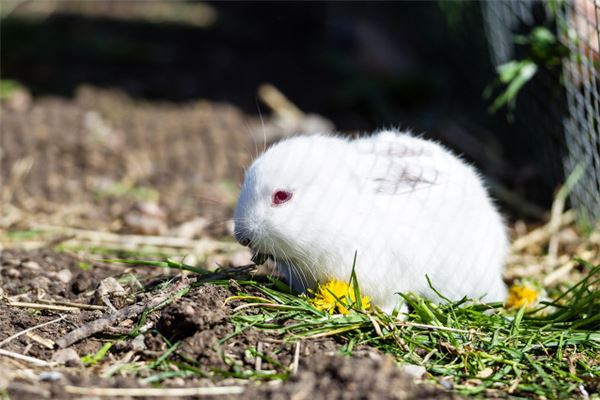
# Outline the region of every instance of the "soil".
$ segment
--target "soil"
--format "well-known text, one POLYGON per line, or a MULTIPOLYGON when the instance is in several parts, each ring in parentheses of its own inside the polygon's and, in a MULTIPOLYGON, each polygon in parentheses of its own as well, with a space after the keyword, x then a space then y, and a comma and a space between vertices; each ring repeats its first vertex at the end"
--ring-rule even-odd
MULTIPOLYGON (((50 302, 62 304, 99 304, 96 284, 110 277, 123 278, 131 275, 128 269, 110 264, 96 263, 82 271, 80 259, 72 255, 45 250, 27 251, 4 250, 0 254, 0 285, 4 299, 0 304, 0 343, 1 349, 44 360, 60 360, 59 356, 72 349, 76 355, 63 361, 63 365, 52 367, 28 367, 21 361, 6 357, 0 358, 0 387, 5 389, 11 398, 73 398, 78 397, 66 391, 66 385, 86 387, 147 387, 142 381, 118 374, 108 378, 107 370, 122 360, 152 361, 167 351, 167 342, 181 341, 176 354, 185 359, 195 360, 199 369, 206 377, 171 378, 163 381, 163 387, 191 387, 240 384, 238 380, 227 378, 227 374, 255 367, 255 357, 248 355, 247 349, 262 346, 261 351, 273 362, 262 362, 262 370, 282 373, 284 369, 293 364, 297 345, 284 342, 281 335, 252 328, 223 341, 236 331, 231 319, 232 309, 240 304, 235 301, 224 302, 227 298, 245 289, 233 282, 225 286, 206 284, 193 289, 183 298, 148 316, 149 329, 137 336, 128 336, 137 321, 125 320, 110 330, 80 341, 65 349, 58 349, 53 341, 68 332, 103 315, 100 310, 78 310, 73 313, 17 307, 14 302, 50 302), (122 339, 112 346, 103 361, 83 369, 79 357, 96 353, 114 335, 121 335, 122 339), (34 334, 9 338, 25 329, 54 320, 63 315, 63 319, 36 329, 34 334)), ((303 341, 300 345, 299 364, 296 374, 283 383, 249 383, 242 395, 219 397, 224 398, 402 399, 411 398, 452 398, 456 396, 430 384, 415 384, 414 378, 401 371, 392 359, 366 347, 357 349, 351 357, 337 354, 342 344, 331 339, 303 341)), ((122 307, 144 297, 134 280, 123 284, 124 296, 114 292, 109 301, 122 307)), ((145 284, 158 283, 168 278, 137 272, 138 279, 145 284)))
POLYGON ((161 234, 178 225, 199 217, 218 222, 211 233, 225 235, 223 222, 228 217, 235 198, 236 183, 240 181, 243 171, 255 149, 251 134, 256 120, 228 105, 201 101, 182 105, 135 102, 119 91, 81 87, 73 100, 50 97, 37 100, 27 110, 15 111, 3 107, 2 130, 8 134, 2 135, 1 181, 15 188, 7 195, 8 199, 31 213, 57 213, 67 218, 61 222, 71 226, 99 228, 99 224, 107 229, 123 232, 161 234), (65 203, 78 207, 61 213, 65 203), (25 170, 19 173, 19 164, 25 170))

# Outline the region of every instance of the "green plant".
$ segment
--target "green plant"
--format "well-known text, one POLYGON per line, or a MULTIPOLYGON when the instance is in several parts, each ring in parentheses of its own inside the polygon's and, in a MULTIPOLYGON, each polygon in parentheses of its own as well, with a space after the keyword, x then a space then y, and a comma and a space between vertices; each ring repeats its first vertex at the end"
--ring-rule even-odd
POLYGON ((490 113, 494 113, 506 105, 510 112, 514 109, 518 95, 524 86, 531 81, 541 68, 551 69, 560 65, 562 57, 568 54, 566 47, 560 43, 555 35, 546 27, 540 26, 533 28, 528 36, 518 35, 514 38, 515 43, 524 47, 527 55, 524 59, 512 60, 496 68, 497 76, 496 80, 484 90, 484 98, 491 98, 493 93, 497 88, 501 88, 501 92, 496 97, 489 108, 490 113))

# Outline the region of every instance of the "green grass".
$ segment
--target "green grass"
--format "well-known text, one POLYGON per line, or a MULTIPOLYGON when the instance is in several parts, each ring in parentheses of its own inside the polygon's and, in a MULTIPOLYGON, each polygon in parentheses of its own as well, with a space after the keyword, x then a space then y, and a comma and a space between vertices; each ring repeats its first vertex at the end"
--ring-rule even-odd
POLYGON ((45 231, 38 229, 30 229, 26 230, 9 230, 6 234, 7 238, 13 241, 19 241, 32 240, 37 239, 41 237, 45 234, 45 231))
MULTIPOLYGON (((581 397, 585 390, 594 398, 600 398, 597 392, 600 385, 600 267, 579 261, 588 273, 584 279, 567 290, 551 303, 543 303, 535 310, 505 311, 500 303, 482 304, 464 300, 439 304, 409 293, 402 296, 412 309, 407 321, 401 321, 378 310, 363 311, 358 303, 350 314, 332 316, 313 307, 306 297, 291 293, 282 283, 272 279, 268 281, 238 280, 238 284, 244 289, 231 299, 243 302, 231 315, 236 332, 221 339, 220 344, 224 344, 251 327, 279 334, 287 343, 329 336, 343 343, 340 352, 349 355, 359 346, 370 346, 391 355, 399 362, 425 366, 430 380, 438 381, 443 377, 459 394, 484 396, 510 394, 514 396, 557 398, 581 397)), ((151 366, 156 372, 147 379, 151 382, 158 382, 171 376, 169 365, 177 365, 177 376, 202 374, 192 360, 183 360, 177 354, 177 343, 173 343, 151 366)), ((260 358, 277 368, 275 373, 236 368, 231 371, 221 371, 222 375, 248 379, 285 379, 289 373, 286 367, 252 349, 248 349, 249 355, 260 358)), ((169 260, 164 262, 142 262, 146 266, 192 270, 187 266, 169 260)), ((207 281, 227 286, 228 280, 211 280, 205 271, 201 271, 197 284, 207 281)))
POLYGON ((160 197, 157 191, 151 187, 147 186, 134 186, 125 184, 121 182, 113 182, 112 184, 104 188, 94 191, 94 195, 100 198, 105 197, 127 198, 129 199, 139 201, 155 201, 160 197))
POLYGON ((82 363, 87 366, 92 366, 103 360, 114 343, 110 342, 107 342, 95 353, 89 354, 82 357, 81 358, 82 363))

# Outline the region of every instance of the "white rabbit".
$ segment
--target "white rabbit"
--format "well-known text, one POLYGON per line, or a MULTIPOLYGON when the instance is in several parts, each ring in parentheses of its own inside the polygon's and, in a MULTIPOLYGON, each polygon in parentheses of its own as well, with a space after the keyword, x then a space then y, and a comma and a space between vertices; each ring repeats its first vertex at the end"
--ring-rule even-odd
POLYGON ((318 135, 293 137, 276 144, 255 160, 246 173, 234 218, 236 239, 257 253, 271 255, 277 266, 296 290, 303 291, 329 279, 349 280, 356 251, 357 257, 355 269, 362 292, 388 313, 400 303, 398 292, 413 292, 437 301, 441 300, 428 285, 426 275, 430 278, 434 288, 449 299, 481 298, 485 301, 505 300, 506 289, 502 279, 502 270, 508 250, 507 234, 502 218, 490 199, 480 177, 473 168, 439 144, 398 131, 385 131, 366 138, 351 140, 339 137, 318 135))

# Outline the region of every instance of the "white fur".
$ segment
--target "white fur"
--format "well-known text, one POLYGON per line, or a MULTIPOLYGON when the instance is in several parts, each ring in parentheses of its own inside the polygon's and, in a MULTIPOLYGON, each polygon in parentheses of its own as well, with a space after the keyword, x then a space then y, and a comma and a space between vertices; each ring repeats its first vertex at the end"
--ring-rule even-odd
POLYGON ((385 310, 390 311, 400 302, 399 292, 413 292, 435 300, 440 300, 427 284, 426 273, 437 290, 450 299, 459 299, 465 296, 491 301, 504 300, 506 291, 501 274, 508 248, 507 234, 503 221, 474 169, 439 144, 396 131, 384 131, 369 137, 355 140, 319 135, 294 137, 274 145, 254 162, 247 171, 235 215, 235 237, 249 237, 254 251, 273 255, 279 268, 288 278, 292 287, 302 291, 330 278, 349 280, 355 250, 357 254, 356 272, 362 291, 385 310), (272 193, 277 190, 293 191, 293 197, 286 203, 276 206, 271 203, 272 193))

